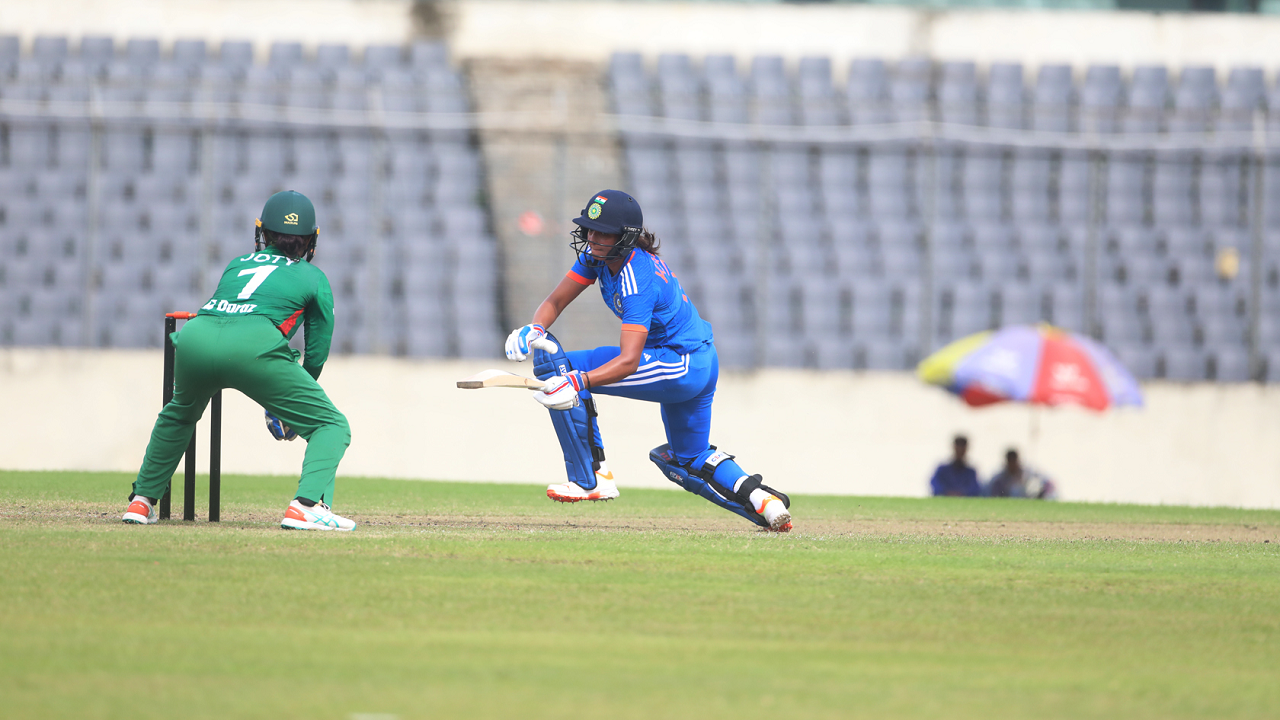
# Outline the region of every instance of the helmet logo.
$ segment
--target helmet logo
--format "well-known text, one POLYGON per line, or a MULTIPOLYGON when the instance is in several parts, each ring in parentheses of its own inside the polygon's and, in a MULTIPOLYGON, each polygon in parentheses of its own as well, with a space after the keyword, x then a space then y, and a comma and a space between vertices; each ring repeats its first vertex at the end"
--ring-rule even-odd
POLYGON ((597 202, 593 202, 588 209, 587 214, 588 218, 594 220, 600 217, 602 210, 602 206, 599 202, 599 198, 597 198, 597 202))
POLYGON ((290 213, 285 216, 284 221, 285 224, 298 225, 299 217, 297 213, 290 213))

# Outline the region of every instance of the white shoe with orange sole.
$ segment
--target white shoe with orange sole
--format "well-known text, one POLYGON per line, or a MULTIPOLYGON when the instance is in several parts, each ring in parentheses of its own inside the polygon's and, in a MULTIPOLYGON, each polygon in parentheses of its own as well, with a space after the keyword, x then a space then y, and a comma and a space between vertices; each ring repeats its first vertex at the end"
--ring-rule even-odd
POLYGON ((128 507, 126 513, 122 516, 122 521, 129 524, 137 524, 142 525, 153 524, 158 521, 158 514, 156 510, 147 499, 141 496, 135 496, 128 507))
MULTIPOLYGON (((765 496, 758 501, 754 496, 752 500, 756 505, 756 511, 765 519, 769 526, 769 530, 773 532, 789 532, 792 528, 791 516, 783 501, 774 495, 761 493, 765 496)), ((754 492, 762 492, 758 490, 754 492)))
POLYGON ((356 529, 356 522, 334 514, 326 504, 318 502, 312 507, 306 507, 295 499, 290 504, 280 525, 286 529, 332 531, 350 531, 356 529))
POLYGON ((596 475, 596 488, 587 490, 572 482, 550 485, 547 489, 547 495, 550 499, 560 502, 572 503, 583 501, 605 501, 618 498, 620 493, 610 472, 602 468, 596 475))

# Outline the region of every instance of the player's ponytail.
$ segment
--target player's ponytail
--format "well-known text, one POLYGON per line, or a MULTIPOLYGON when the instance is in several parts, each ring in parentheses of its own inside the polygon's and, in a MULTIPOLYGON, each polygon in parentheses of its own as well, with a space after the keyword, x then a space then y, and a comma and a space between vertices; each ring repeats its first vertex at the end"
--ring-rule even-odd
POLYGON ((636 246, 646 252, 656 256, 659 255, 660 239, 646 228, 642 230, 636 241, 636 246))

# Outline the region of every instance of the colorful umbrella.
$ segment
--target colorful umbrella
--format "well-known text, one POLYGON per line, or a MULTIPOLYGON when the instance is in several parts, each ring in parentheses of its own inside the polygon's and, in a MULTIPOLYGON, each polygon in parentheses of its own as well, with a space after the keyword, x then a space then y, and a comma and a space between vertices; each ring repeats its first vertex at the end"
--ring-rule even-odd
POLYGON ((958 395, 971 406, 981 406, 1004 401, 1016 401, 1049 406, 1072 403, 1100 411, 1112 406, 1130 405, 1141 406, 1143 401, 1137 381, 1109 350, 1094 340, 1047 325, 1015 326, 974 334, 951 343, 924 359, 917 368, 918 376, 926 382, 941 386, 958 395))

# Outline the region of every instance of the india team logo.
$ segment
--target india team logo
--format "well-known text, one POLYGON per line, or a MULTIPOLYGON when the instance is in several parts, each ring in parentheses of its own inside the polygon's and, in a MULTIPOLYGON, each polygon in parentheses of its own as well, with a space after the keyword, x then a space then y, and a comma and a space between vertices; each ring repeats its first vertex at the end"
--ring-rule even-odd
POLYGON ((590 219, 594 220, 600 217, 602 210, 602 205, 597 202, 593 202, 588 209, 587 215, 590 219))
POLYGON ((620 293, 615 292, 612 297, 612 303, 617 312, 620 313, 623 311, 622 301, 622 297, 620 293))

